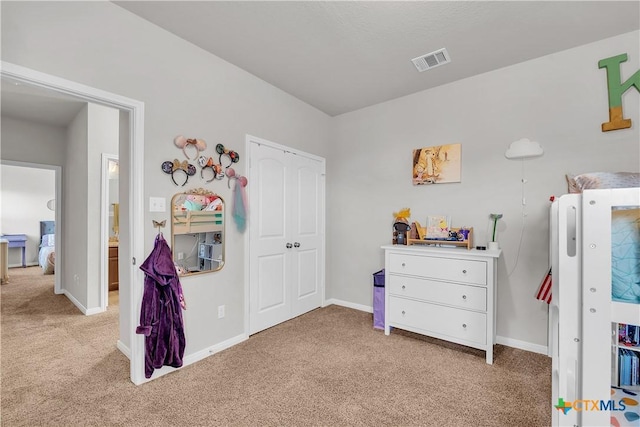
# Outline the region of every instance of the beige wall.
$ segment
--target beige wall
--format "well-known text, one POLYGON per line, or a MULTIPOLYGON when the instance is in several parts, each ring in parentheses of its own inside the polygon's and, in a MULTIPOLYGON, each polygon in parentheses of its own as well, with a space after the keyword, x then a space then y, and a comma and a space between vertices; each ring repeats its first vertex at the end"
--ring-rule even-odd
MULTIPOLYGON (((162 161, 183 157, 172 141, 176 135, 201 138, 209 143, 208 154, 215 155, 215 144, 220 143, 240 153, 240 162, 234 166, 238 174, 246 175, 245 135, 250 134, 325 157, 328 153, 330 120, 327 115, 240 69, 131 14, 110 2, 2 2, 2 60, 145 102, 144 193, 146 210, 149 196, 164 197, 168 203, 174 193, 190 188, 206 187, 219 193, 226 200, 233 200, 225 180, 207 184, 196 175, 184 188, 177 188, 160 168, 162 161)), ((187 339, 185 358, 244 333, 244 238, 231 223, 227 229, 226 264, 220 272, 186 278, 182 282, 189 309, 184 313, 187 339), (226 318, 217 319, 217 305, 226 305, 226 318)), ((145 254, 150 252, 156 232, 150 220, 168 219, 168 213, 147 213, 145 217, 145 254)), ((121 199, 125 197, 122 191, 125 181, 120 186, 121 199)), ((127 164, 121 149, 120 160, 127 164)))
POLYGON ((503 252, 498 264, 498 336, 542 346, 546 345, 547 305, 534 299, 535 290, 548 270, 548 224, 549 196, 566 194, 565 174, 599 171, 640 171, 640 161, 638 93, 631 88, 624 96, 624 113, 634 121, 631 129, 602 133, 600 124, 608 119, 606 71, 598 69, 598 60, 627 52, 630 58, 623 66, 623 78, 640 69, 640 32, 628 34, 536 59, 336 117, 332 124, 334 148, 341 156, 332 156, 327 163, 328 205, 328 278, 332 298, 371 307, 372 295, 372 274, 385 264, 380 246, 391 242, 393 212, 405 207, 411 208, 412 219, 423 223, 428 215, 450 215, 454 226, 474 226, 476 242, 483 244, 489 240, 489 213, 502 213, 498 236, 503 252), (451 143, 462 143, 462 182, 429 186, 413 186, 411 182, 412 149, 451 143), (510 143, 524 137, 540 142, 545 150, 544 157, 525 160, 508 160, 503 156, 510 143), (523 190, 526 204, 522 206, 523 190))
POLYGON ((101 219, 102 197, 101 193, 102 173, 102 153, 118 155, 119 135, 119 110, 94 104, 88 104, 88 134, 87 145, 88 149, 86 161, 88 165, 87 178, 88 188, 86 196, 87 214, 87 254, 86 259, 88 282, 87 308, 95 308, 100 307, 100 280, 101 276, 100 261, 101 250, 100 245, 102 240, 101 231, 101 219))
POLYGON ((65 166, 66 128, 53 126, 3 116, 1 118, 1 134, 0 157, 4 160, 9 160, 60 166, 65 166))
MULTIPOLYGON (((363 306, 371 306, 371 276, 382 264, 380 245, 391 241, 391 212, 407 205, 417 220, 429 214, 450 214, 455 224, 475 226, 479 243, 487 240, 488 213, 499 211, 505 215, 500 225, 500 241, 505 253, 499 262, 498 335, 543 346, 546 342, 546 307, 533 299, 533 294, 547 267, 548 196, 565 192, 564 174, 600 170, 638 170, 638 113, 637 92, 625 95, 625 113, 636 120, 633 129, 602 134, 598 127, 607 117, 605 72, 597 68, 597 60, 626 51, 631 57, 624 70, 638 70, 638 32, 603 41, 530 61, 334 118, 328 116, 234 66, 170 34, 108 2, 2 2, 2 54, 4 60, 145 102, 145 207, 149 196, 170 198, 178 190, 160 170, 160 163, 182 155, 171 143, 177 134, 206 139, 211 154, 217 142, 241 153, 237 173, 246 174, 244 139, 248 133, 327 158, 327 261, 328 297, 363 306), (462 183, 414 188, 410 183, 410 157, 412 148, 456 142, 462 143, 462 183), (539 140, 546 149, 544 157, 523 162, 506 160, 503 155, 510 142, 523 137, 539 140), (521 178, 526 178, 526 216, 523 229, 521 178)), ((237 336, 243 332, 244 237, 231 227, 227 228, 226 265, 219 273, 186 278, 182 281, 189 308, 185 313, 187 356, 237 336), (215 306, 226 304, 226 318, 217 320, 215 306)), ((155 233, 150 219, 167 219, 167 214, 145 213, 145 250, 149 253, 155 233)), ((208 185, 228 200, 232 200, 230 190, 221 182, 208 185)), ((194 176, 187 188, 205 186, 194 176)))
POLYGON ((87 308, 88 291, 87 286, 89 278, 87 265, 88 251, 88 213, 87 194, 89 189, 87 177, 88 173, 88 117, 89 113, 87 104, 77 115, 67 129, 66 166, 63 176, 63 222, 62 226, 63 238, 62 246, 63 264, 61 271, 62 275, 62 288, 81 305, 87 308))

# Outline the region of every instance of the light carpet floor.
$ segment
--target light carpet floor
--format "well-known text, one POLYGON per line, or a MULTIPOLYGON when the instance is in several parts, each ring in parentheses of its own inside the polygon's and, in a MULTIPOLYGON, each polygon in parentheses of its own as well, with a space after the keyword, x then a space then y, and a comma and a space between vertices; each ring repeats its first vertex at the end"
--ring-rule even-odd
POLYGON ((252 336, 247 341, 144 385, 136 386, 129 381, 129 361, 115 347, 118 336, 117 305, 111 304, 107 313, 84 317, 63 295, 53 295, 53 277, 40 275, 35 268, 10 269, 11 281, 1 287, 2 330, 1 347, 1 422, 3 426, 358 426, 548 426, 551 421, 551 360, 545 356, 497 345, 494 365, 486 365, 484 352, 396 330, 388 337, 381 331, 372 329, 372 314, 337 306, 319 309, 252 336))

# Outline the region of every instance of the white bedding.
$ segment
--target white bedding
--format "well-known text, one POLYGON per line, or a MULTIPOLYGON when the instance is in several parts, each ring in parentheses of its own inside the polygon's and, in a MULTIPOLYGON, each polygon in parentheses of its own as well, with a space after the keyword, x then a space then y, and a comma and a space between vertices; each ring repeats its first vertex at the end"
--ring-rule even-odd
POLYGON ((52 234, 42 235, 41 242, 38 260, 39 260, 39 264, 43 270, 43 274, 54 274, 55 270, 55 248, 54 235, 52 234))

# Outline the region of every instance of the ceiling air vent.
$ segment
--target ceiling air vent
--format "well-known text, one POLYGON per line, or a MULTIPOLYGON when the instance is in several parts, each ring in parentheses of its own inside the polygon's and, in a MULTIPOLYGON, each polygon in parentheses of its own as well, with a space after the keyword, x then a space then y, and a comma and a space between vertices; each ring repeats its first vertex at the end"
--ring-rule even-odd
POLYGON ((422 72, 450 62, 450 57, 445 47, 441 49, 431 53, 414 58, 412 61, 420 73, 422 72))

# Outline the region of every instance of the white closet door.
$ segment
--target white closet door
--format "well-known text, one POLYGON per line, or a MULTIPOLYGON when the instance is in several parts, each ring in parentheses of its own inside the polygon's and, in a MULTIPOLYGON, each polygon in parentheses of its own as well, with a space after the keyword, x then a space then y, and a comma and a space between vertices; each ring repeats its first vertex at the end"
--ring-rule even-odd
POLYGON ((249 293, 249 331, 251 335, 321 306, 323 298, 324 253, 324 162, 299 154, 295 154, 263 144, 252 143, 250 149, 250 164, 249 181, 253 187, 250 193, 249 207, 250 213, 250 226, 249 293))
POLYGON ((322 281, 324 265, 323 248, 324 225, 323 220, 324 204, 323 165, 320 161, 293 154, 287 154, 290 159, 292 202, 290 206, 292 210, 291 219, 291 237, 294 243, 291 254, 292 258, 292 273, 294 277, 292 284, 292 318, 321 306, 323 297, 322 290, 322 281))
POLYGON ((284 151, 271 148, 264 145, 251 144, 251 162, 249 184, 256 187, 251 189, 249 202, 250 218, 250 333, 254 333, 290 319, 291 307, 290 289, 291 285, 290 265, 291 261, 287 247, 288 239, 287 213, 289 188, 287 160, 284 151))

